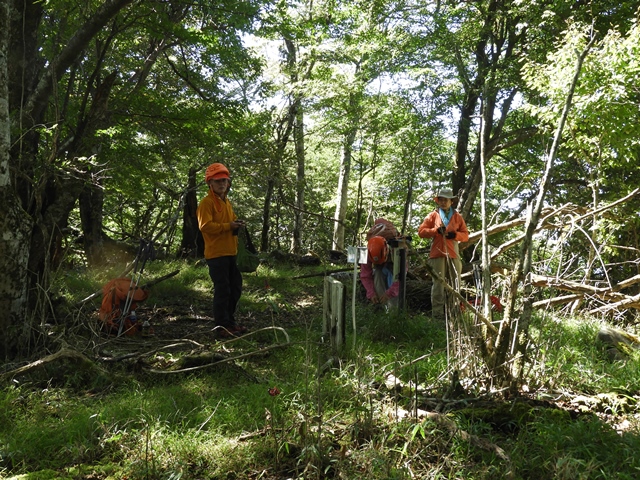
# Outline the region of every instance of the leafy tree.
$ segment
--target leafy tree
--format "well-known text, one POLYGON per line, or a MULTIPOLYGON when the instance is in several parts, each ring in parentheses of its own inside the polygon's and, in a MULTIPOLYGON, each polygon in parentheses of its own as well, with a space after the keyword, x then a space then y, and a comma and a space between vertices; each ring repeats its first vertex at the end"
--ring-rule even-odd
MULTIPOLYGON (((37 295, 46 291, 51 262, 58 259, 58 246, 68 224, 70 213, 81 197, 83 202, 82 216, 84 228, 91 239, 87 244, 90 259, 96 259, 92 246, 101 236, 100 217, 104 171, 122 172, 130 158, 100 158, 117 128, 125 125, 123 118, 146 119, 146 127, 172 123, 177 127, 194 122, 194 117, 183 114, 190 97, 225 108, 231 105, 231 81, 249 66, 256 65, 243 54, 236 28, 248 29, 259 4, 232 1, 225 5, 190 5, 142 3, 131 9, 127 0, 113 0, 78 11, 76 5, 61 1, 46 4, 25 0, 10 11, 10 42, 3 51, 9 60, 6 95, 11 123, 12 146, 9 155, 11 193, 4 196, 7 207, 19 205, 24 227, 12 230, 19 233, 6 255, 28 262, 15 264, 2 272, 13 295, 10 307, 3 311, 2 329, 7 332, 2 355, 13 355, 30 342, 30 318, 32 313, 45 314, 37 295), (164 60, 164 69, 154 69, 160 58, 164 60), (167 101, 173 108, 173 116, 166 114, 167 101), (29 250, 28 256, 22 255, 25 244, 29 250), (18 332, 17 324, 26 326, 22 332, 18 332), (198 97, 186 95, 194 90, 198 97)), ((136 146, 150 146, 148 130, 139 127, 145 122, 138 122, 134 131, 126 130, 136 146)), ((142 163, 134 170, 150 167, 142 163)), ((162 163, 167 157, 155 156, 162 163)), ((152 189, 156 196, 161 189, 152 189)), ((148 212, 142 218, 151 219, 148 212)))
MULTIPOLYGON (((575 203, 599 207, 602 202, 611 202, 627 194, 637 183, 637 170, 635 166, 640 155, 638 122, 640 114, 637 107, 639 96, 635 78, 640 67, 639 30, 636 22, 624 35, 617 29, 611 29, 593 48, 584 65, 582 80, 576 91, 574 114, 568 118, 566 139, 560 154, 558 169, 550 194, 551 202, 559 203, 570 197, 575 203)), ((611 217, 594 218, 589 237, 583 237, 583 241, 572 243, 572 250, 584 252, 579 258, 589 258, 576 272, 580 272, 580 280, 588 281, 596 272, 596 278, 615 283, 637 272, 633 250, 639 248, 637 236, 633 233, 638 230, 637 216, 631 213, 638 209, 638 199, 632 199, 611 217), (596 256, 602 258, 595 266, 602 262, 618 266, 607 274, 597 267, 598 273, 593 270, 596 256), (632 247, 628 248, 607 247, 596 251, 594 245, 614 245, 632 247)), ((533 63, 526 66, 523 77, 546 101, 532 107, 532 111, 545 127, 555 121, 557 116, 560 86, 567 81, 568 57, 576 44, 593 27, 574 25, 544 65, 533 63)))

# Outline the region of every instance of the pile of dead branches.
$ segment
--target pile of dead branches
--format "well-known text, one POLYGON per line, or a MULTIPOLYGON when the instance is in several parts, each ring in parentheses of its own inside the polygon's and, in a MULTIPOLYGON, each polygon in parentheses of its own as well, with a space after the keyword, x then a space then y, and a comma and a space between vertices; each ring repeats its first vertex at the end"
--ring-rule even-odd
MULTIPOLYGON (((640 284, 640 274, 636 275, 613 284, 599 280, 592 279, 587 272, 580 279, 543 275, 532 272, 527 279, 531 285, 545 290, 546 298, 533 302, 533 308, 546 308, 560 305, 571 304, 574 311, 578 306, 585 307, 588 314, 609 314, 632 308, 640 310, 640 294, 635 286, 640 284), (556 291, 562 292, 556 296, 556 291)), ((543 209, 536 231, 555 230, 566 238, 577 233, 584 234, 592 229, 593 218, 602 217, 603 213, 635 197, 640 193, 640 189, 636 189, 628 195, 612 203, 594 208, 588 208, 568 203, 559 207, 543 209)), ((511 274, 509 265, 499 260, 503 254, 521 243, 525 234, 520 234, 492 249, 490 256, 492 273, 500 273, 506 276, 511 274)), ((492 236, 525 225, 526 218, 517 218, 487 228, 487 235, 492 236)), ((460 245, 461 251, 472 247, 482 239, 482 232, 474 232, 469 235, 469 241, 460 245)), ((610 246, 597 244, 594 238, 590 237, 592 256, 597 259, 600 251, 610 246)), ((470 280, 470 272, 462 276, 470 280)), ((569 269, 559 269, 564 272, 569 269)), ((640 261, 640 250, 638 256, 640 261)))

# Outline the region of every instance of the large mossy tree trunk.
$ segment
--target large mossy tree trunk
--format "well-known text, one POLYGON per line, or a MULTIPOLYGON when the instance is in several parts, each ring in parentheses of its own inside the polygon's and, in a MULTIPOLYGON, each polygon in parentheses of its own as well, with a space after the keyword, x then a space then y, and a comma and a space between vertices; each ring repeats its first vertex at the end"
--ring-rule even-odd
POLYGON ((86 123, 74 127, 76 135, 73 141, 63 147, 59 142, 57 128, 47 128, 59 120, 58 88, 60 80, 85 51, 91 41, 114 16, 129 4, 132 0, 108 0, 100 5, 64 44, 60 45, 54 58, 44 58, 45 53, 40 44, 44 3, 31 0, 19 0, 15 3, 3 0, 0 31, 0 122, 2 128, 0 144, 0 206, 3 210, 2 225, 0 284, 2 309, 0 327, 3 334, 1 357, 8 358, 26 354, 35 323, 41 316, 46 302, 40 302, 41 296, 47 289, 51 264, 59 247, 62 230, 66 227, 70 211, 76 204, 85 184, 84 178, 76 173, 81 169, 76 157, 86 146, 83 139, 89 130, 86 123), (53 135, 50 142, 42 142, 45 135, 53 135))
POLYGON ((32 227, 30 219, 23 210, 11 182, 9 155, 11 144, 9 106, 9 79, 8 68, 9 34, 10 0, 0 0, 0 18, 3 22, 0 26, 0 209, 2 213, 0 218, 0 263, 0 330, 3 336, 0 345, 0 360, 13 357, 18 350, 27 330, 27 325, 24 321, 27 315, 27 272, 29 236, 32 227))

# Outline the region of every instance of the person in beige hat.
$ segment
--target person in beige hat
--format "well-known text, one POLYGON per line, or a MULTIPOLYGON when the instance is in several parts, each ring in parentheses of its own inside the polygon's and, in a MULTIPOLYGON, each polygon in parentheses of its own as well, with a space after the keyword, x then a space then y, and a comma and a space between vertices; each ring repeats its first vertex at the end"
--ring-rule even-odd
MULTIPOLYGON (((459 253, 458 243, 468 241, 469 233, 465 221, 453 206, 453 201, 456 197, 450 188, 440 189, 434 198, 437 208, 427 216, 419 227, 418 234, 420 238, 433 238, 429 256, 429 264, 440 277, 447 280, 454 288, 459 289, 462 264, 459 253)), ((445 297, 444 286, 441 282, 434 279, 431 292, 432 314, 434 319, 441 320, 445 318, 445 297)))

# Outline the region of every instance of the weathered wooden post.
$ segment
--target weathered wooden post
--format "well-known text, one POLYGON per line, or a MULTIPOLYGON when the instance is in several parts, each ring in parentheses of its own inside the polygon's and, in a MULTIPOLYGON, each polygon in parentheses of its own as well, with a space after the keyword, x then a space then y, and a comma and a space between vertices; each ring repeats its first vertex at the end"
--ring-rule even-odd
POLYGON ((345 310, 346 302, 345 287, 343 283, 332 277, 326 276, 324 280, 323 315, 323 336, 329 336, 331 346, 336 351, 340 351, 345 343, 345 310))
POLYGON ((347 246, 347 262, 351 262, 354 264, 353 269, 353 281, 352 304, 352 315, 353 337, 353 345, 355 348, 356 342, 356 303, 357 291, 358 269, 358 265, 366 263, 368 254, 367 247, 361 247, 347 246))
POLYGON ((406 283, 407 261, 407 252, 412 239, 409 235, 388 240, 388 243, 392 249, 393 253, 393 281, 399 281, 399 285, 398 308, 400 311, 404 310, 406 302, 406 283))

